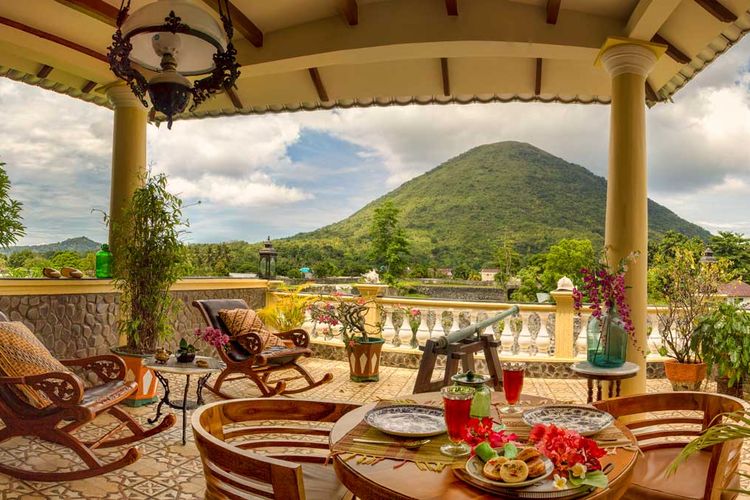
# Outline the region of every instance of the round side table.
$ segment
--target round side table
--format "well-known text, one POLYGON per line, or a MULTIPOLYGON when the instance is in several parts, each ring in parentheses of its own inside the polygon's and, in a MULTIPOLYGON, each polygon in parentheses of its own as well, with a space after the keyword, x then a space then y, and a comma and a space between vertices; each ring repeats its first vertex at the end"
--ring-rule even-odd
POLYGON ((156 414, 154 418, 148 420, 149 423, 154 423, 160 418, 162 406, 165 404, 173 409, 182 410, 182 444, 186 445, 186 413, 188 409, 193 409, 203 404, 202 390, 205 384, 212 374, 222 371, 225 367, 224 363, 214 358, 201 356, 197 356, 195 360, 204 360, 208 361, 208 367, 199 367, 192 362, 182 363, 177 362, 173 354, 166 363, 159 363, 153 358, 149 358, 143 365, 153 370, 164 389, 164 394, 157 407, 156 414), (185 375, 186 379, 182 404, 173 403, 169 398, 170 394, 169 381, 163 374, 185 375), (191 375, 199 376, 197 384, 197 399, 193 401, 187 401, 191 375))
POLYGON ((574 372, 586 378, 587 379, 588 391, 587 403, 593 403, 593 389, 594 381, 596 381, 597 395, 597 401, 602 400, 602 381, 608 381, 608 397, 612 398, 613 396, 620 397, 621 381, 635 376, 639 370, 639 366, 631 362, 626 362, 623 366, 615 368, 604 368, 594 366, 587 361, 583 361, 574 364, 571 368, 574 372))

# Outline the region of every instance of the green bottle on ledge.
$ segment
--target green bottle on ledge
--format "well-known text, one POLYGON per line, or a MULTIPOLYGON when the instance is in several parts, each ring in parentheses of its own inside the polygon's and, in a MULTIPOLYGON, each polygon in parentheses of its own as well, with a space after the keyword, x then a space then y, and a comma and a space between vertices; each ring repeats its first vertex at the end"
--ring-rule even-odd
POLYGON ((97 251, 95 261, 96 265, 95 274, 96 278, 112 278, 112 254, 109 250, 108 244, 103 244, 100 251, 97 251))

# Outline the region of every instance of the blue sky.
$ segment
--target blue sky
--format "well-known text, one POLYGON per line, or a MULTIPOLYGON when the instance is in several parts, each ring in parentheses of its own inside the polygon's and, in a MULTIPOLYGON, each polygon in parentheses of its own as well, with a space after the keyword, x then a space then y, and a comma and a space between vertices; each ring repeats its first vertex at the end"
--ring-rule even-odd
MULTIPOLYGON (((602 176, 606 174, 609 109, 606 105, 511 104, 393 107, 235 117, 176 122, 172 129, 148 126, 148 155, 152 171, 168 173, 171 188, 192 205, 187 211, 191 224, 190 242, 272 239, 311 230, 341 219, 395 187, 476 145, 507 140, 526 141, 602 176)), ((649 171, 649 196, 686 218, 711 230, 732 230, 750 234, 750 103, 748 64, 750 57, 750 38, 746 38, 695 78, 670 104, 661 104, 648 111, 649 171)), ((0 77, 0 156, 13 183, 13 195, 25 204, 23 213, 28 230, 22 244, 53 242, 82 234, 103 242, 107 233, 95 209, 108 209, 112 119, 110 110, 0 77)))

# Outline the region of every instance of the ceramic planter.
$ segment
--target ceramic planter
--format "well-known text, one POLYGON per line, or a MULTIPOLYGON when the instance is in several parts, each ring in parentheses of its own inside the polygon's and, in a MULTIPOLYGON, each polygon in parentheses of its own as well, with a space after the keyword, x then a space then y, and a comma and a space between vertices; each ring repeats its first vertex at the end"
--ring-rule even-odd
POLYGON ((707 374, 707 365, 704 363, 680 363, 674 360, 666 360, 664 363, 666 377, 669 379, 675 391, 696 391, 700 389, 707 374))
POLYGON ((369 338, 366 342, 363 338, 359 338, 353 343, 353 347, 347 348, 348 359, 350 368, 350 377, 353 382, 370 382, 379 380, 379 364, 382 347, 385 341, 381 338, 369 338))
POLYGON ((124 353, 116 349, 112 349, 112 352, 120 357, 124 360, 126 367, 126 381, 136 381, 138 384, 138 389, 132 396, 123 402, 126 406, 138 407, 150 404, 156 402, 158 398, 156 395, 157 380, 152 370, 144 366, 145 360, 149 358, 149 355, 139 355, 124 353))

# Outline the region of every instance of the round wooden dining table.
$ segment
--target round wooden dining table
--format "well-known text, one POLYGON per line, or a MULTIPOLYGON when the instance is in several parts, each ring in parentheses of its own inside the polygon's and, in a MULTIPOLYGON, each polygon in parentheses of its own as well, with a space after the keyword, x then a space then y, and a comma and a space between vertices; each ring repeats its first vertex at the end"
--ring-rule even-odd
MULTIPOLYGON (((440 472, 419 469, 414 463, 385 459, 373 465, 367 464, 358 464, 356 460, 346 460, 336 455, 333 462, 337 476, 346 487, 359 499, 366 500, 448 499, 453 500, 498 498, 461 481, 448 466, 440 472)), ((603 467, 612 462, 614 466, 608 474, 609 486, 606 490, 598 489, 583 498, 588 499, 619 499, 625 492, 630 482, 638 453, 632 449, 617 448, 614 454, 604 456, 601 460, 603 467)), ((348 413, 335 424, 330 435, 331 445, 341 439, 363 419, 366 412, 375 407, 375 402, 361 407, 348 413)), ((439 392, 410 395, 408 398, 418 403, 428 403, 442 400, 439 392)), ((551 400, 533 396, 522 395, 521 402, 524 406, 538 406, 544 404, 554 404, 551 400)), ((493 392, 493 403, 505 404, 504 394, 500 392, 493 392)), ((635 444, 635 437, 623 424, 616 424, 635 444)))

